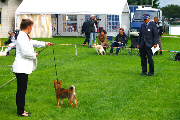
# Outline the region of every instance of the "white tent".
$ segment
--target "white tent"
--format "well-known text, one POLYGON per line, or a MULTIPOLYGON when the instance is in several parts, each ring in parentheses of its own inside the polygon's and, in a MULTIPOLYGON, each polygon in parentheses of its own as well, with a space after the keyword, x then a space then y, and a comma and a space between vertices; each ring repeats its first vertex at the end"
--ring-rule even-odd
MULTIPOLYGON (((113 0, 109 1, 93 0, 86 1, 84 0, 67 0, 69 1, 63 0, 23 0, 23 1, 17 9, 15 13, 15 21, 16 23, 15 28, 18 28, 20 23, 21 19, 25 18, 29 18, 33 17, 30 15, 35 15, 32 19, 36 18, 38 21, 37 17, 45 17, 43 18, 50 17, 47 15, 55 14, 74 15, 88 15, 92 14, 115 15, 119 15, 120 21, 120 27, 123 27, 123 25, 129 24, 129 10, 127 2, 127 0, 113 0)), ((36 22, 39 24, 51 24, 51 21, 47 22, 48 19, 46 19, 43 23, 42 20, 44 19, 38 20, 42 22, 36 22)), ((50 29, 52 29, 52 27, 47 28, 50 29)), ((47 32, 49 33, 53 32, 51 31, 47 32)), ((37 24, 36 28, 38 26, 37 24)))

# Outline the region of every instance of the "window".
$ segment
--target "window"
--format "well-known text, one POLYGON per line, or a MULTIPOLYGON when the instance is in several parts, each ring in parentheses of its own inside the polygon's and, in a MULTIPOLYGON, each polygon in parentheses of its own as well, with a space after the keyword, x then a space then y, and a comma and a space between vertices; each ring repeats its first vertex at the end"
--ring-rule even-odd
MULTIPOLYGON (((91 16, 92 15, 85 15, 85 21, 87 21, 91 16)), ((99 19, 99 15, 95 15, 95 18, 98 19, 99 19)))
POLYGON ((150 15, 150 19, 153 20, 156 15, 157 17, 157 12, 156 11, 152 12, 154 11, 136 11, 134 17, 135 15, 134 20, 142 20, 143 21, 142 17, 143 19, 143 14, 149 14, 150 15))
POLYGON ((0 8, 0 25, 2 25, 2 8, 0 8))
POLYGON ((120 27, 119 16, 120 15, 107 15, 107 32, 118 32, 120 27))
POLYGON ((77 30, 77 15, 63 15, 63 32, 76 32, 77 30))

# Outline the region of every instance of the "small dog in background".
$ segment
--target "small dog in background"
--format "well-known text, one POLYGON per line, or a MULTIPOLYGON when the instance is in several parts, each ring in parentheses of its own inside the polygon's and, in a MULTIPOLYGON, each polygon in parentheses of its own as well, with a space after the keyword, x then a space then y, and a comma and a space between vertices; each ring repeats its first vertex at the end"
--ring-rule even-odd
POLYGON ((96 50, 98 55, 106 55, 106 53, 103 47, 100 45, 93 44, 92 47, 96 50))
POLYGON ((73 85, 71 85, 69 89, 66 89, 62 88, 62 80, 58 81, 55 81, 54 79, 54 85, 56 93, 57 102, 57 106, 60 108, 62 106, 59 106, 59 99, 61 99, 61 105, 63 105, 63 100, 64 98, 68 98, 68 100, 71 105, 72 108, 73 106, 72 100, 73 101, 74 101, 76 105, 77 108, 78 106, 78 104, 75 91, 75 86, 73 85))
POLYGON ((0 56, 6 56, 8 51, 7 47, 4 52, 3 50, 3 46, 2 49, 0 52, 0 56))

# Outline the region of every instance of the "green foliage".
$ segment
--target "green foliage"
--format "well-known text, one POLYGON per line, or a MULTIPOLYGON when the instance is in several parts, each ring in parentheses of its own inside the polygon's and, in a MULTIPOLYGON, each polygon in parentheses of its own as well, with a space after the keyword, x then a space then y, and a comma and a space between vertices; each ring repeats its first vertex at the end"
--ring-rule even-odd
POLYGON ((163 16, 166 16, 164 17, 169 19, 172 18, 174 19, 179 18, 180 14, 180 6, 178 5, 170 4, 172 5, 168 5, 164 7, 162 7, 163 16))
MULTIPOLYGON (((152 5, 152 0, 127 0, 129 5, 152 5)), ((154 8, 158 8, 159 4, 160 4, 159 1, 160 0, 153 0, 153 6, 154 8)))
MULTIPOLYGON (((79 103, 79 108, 70 108, 70 105, 67 99, 64 99, 64 107, 60 108, 56 107, 56 102, 55 91, 53 85, 53 80, 56 80, 56 76, 52 51, 52 47, 49 47, 39 54, 38 59, 38 64, 37 68, 33 73, 29 75, 28 86, 26 97, 26 104, 25 109, 33 114, 32 115, 31 120, 55 120, 59 119, 68 120, 72 119, 81 120, 87 120, 112 119, 116 120, 143 119, 157 119, 161 120, 172 119, 180 119, 180 100, 180 82, 179 80, 180 76, 179 71, 180 62, 174 61, 169 59, 169 52, 163 52, 163 56, 155 56, 153 57, 155 64, 155 73, 152 77, 140 76, 141 71, 140 58, 138 55, 133 56, 124 51, 116 56, 110 56, 109 54, 104 56, 98 55, 93 48, 89 48, 86 46, 77 45, 77 57, 75 54, 75 46, 61 46, 56 44, 72 44, 76 43, 80 44, 84 42, 84 38, 78 37, 55 37, 51 39, 37 39, 44 41, 49 41, 55 44, 54 46, 57 68, 58 74, 58 78, 63 80, 63 88, 68 88, 72 84, 76 86, 77 99, 79 103)), ((16 92, 16 79, 2 88, 0 88, 0 111, 1 120, 22 120, 30 118, 21 118, 17 116, 16 104, 15 100, 16 92)), ((168 50, 180 50, 179 46, 180 42, 180 38, 166 38, 162 38, 163 49, 168 50)), ((16 76, 11 71, 11 67, 0 67, 0 86, 16 76)), ((14 60, 14 50, 11 51, 10 56, 4 57, 0 57, 0 65, 12 65, 14 60)), ((2 39, 2 44, 6 39, 2 39)), ((40 50, 43 48, 39 48, 35 50, 40 50)))

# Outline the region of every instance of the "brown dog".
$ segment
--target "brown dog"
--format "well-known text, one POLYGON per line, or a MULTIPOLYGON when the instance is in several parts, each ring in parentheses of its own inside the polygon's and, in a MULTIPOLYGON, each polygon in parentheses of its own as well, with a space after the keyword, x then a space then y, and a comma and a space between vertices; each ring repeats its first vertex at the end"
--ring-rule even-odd
POLYGON ((58 81, 55 81, 54 79, 54 85, 56 93, 57 102, 57 106, 60 107, 62 106, 59 106, 59 99, 61 99, 61 105, 63 105, 63 100, 64 98, 68 98, 69 103, 71 104, 71 107, 73 107, 73 105, 72 101, 74 101, 76 105, 77 108, 78 106, 78 104, 75 91, 75 86, 73 85, 71 85, 69 89, 66 89, 62 88, 62 80, 58 81))

